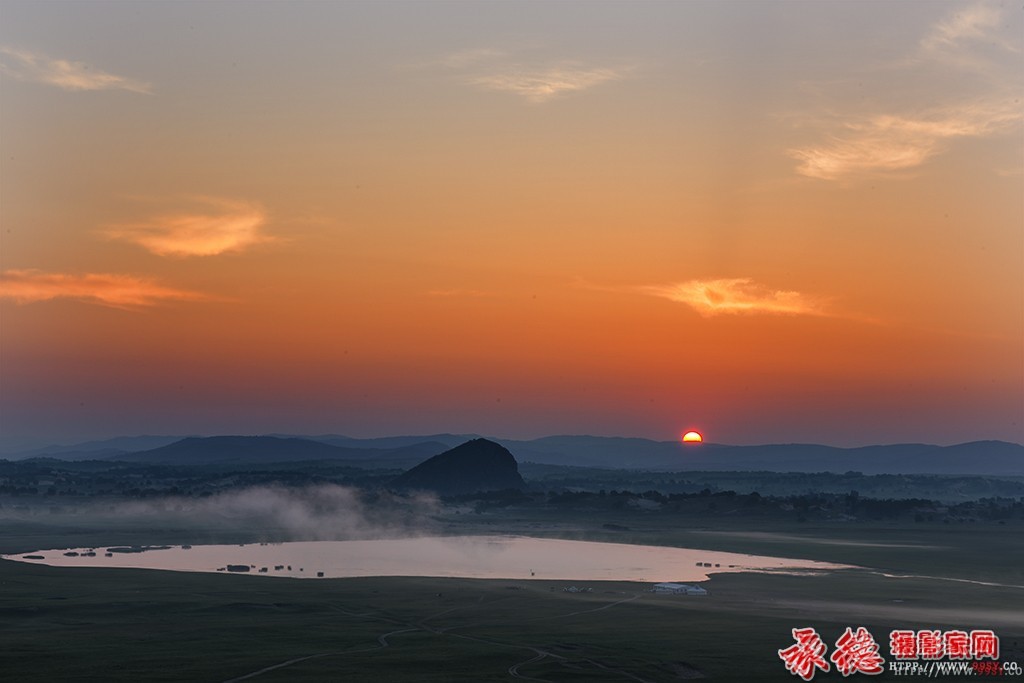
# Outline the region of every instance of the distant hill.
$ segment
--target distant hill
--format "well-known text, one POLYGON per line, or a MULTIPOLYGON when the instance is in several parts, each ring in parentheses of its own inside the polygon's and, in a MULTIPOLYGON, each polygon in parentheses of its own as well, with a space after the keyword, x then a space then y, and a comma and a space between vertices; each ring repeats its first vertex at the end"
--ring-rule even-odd
MULTIPOLYGON (((733 446, 707 443, 691 444, 634 438, 561 435, 528 440, 490 439, 515 453, 521 462, 598 468, 675 471, 861 472, 865 474, 930 474, 1024 476, 1024 446, 1000 441, 979 441, 949 446, 914 443, 845 448, 811 444, 778 444, 751 446, 733 446)), ((226 436, 185 438, 162 436, 123 437, 68 446, 54 446, 2 456, 14 460, 35 457, 51 457, 66 460, 107 459, 182 464, 288 462, 304 460, 350 460, 362 467, 410 467, 478 436, 472 435, 437 434, 358 439, 335 435, 300 437, 283 435, 239 437, 226 436)))
POLYGON ((525 483, 518 471, 518 465, 514 456, 502 445, 479 437, 433 457, 402 474, 391 483, 391 487, 397 490, 424 490, 433 491, 441 495, 456 495, 487 491, 525 488, 525 483))
POLYGON ((481 436, 476 434, 465 434, 461 435, 446 433, 416 436, 403 436, 368 438, 354 438, 338 436, 318 437, 305 437, 333 445, 349 448, 388 449, 394 449, 407 447, 427 442, 444 444, 445 449, 452 448, 465 442, 481 436))
POLYGON ((149 435, 118 437, 104 440, 92 441, 70 445, 53 445, 5 454, 1 457, 13 460, 17 460, 38 457, 49 457, 65 460, 101 459, 119 454, 157 448, 181 440, 183 436, 149 435))
POLYGON ((733 446, 714 444, 687 444, 636 439, 583 436, 556 436, 521 442, 502 440, 503 444, 516 450, 523 462, 623 469, 800 472, 861 472, 865 474, 979 474, 1024 476, 1024 446, 1000 441, 981 441, 949 446, 922 444, 902 444, 847 448, 808 444, 785 444, 754 446, 733 446))
POLYGON ((344 448, 306 439, 265 436, 219 436, 215 437, 189 437, 155 449, 132 453, 117 455, 109 459, 137 462, 184 465, 221 464, 231 463, 250 464, 329 460, 411 460, 421 461, 444 450, 445 445, 437 443, 417 443, 403 448, 387 449, 372 449, 344 448))
POLYGON ((498 439, 499 443, 516 452, 523 462, 623 469, 643 469, 677 467, 681 465, 680 456, 683 452, 683 444, 676 442, 660 442, 639 438, 580 436, 563 436, 546 437, 525 441, 498 439))

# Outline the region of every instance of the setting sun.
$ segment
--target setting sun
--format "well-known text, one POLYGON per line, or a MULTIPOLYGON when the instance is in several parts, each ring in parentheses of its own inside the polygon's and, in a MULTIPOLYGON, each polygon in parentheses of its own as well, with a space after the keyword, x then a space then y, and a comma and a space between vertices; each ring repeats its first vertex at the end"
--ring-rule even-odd
POLYGON ((411 2, 52 3, 0 0, 0 247, 0 455, 127 435, 308 434, 370 437, 454 433, 521 439, 554 434, 610 434, 681 442, 683 420, 713 430, 715 444, 816 443, 841 446, 912 442, 952 444, 978 439, 1023 442, 1021 353, 1024 309, 1021 180, 1023 11, 991 0, 954 3, 642 2, 483 3, 411 2))
POLYGON ((686 432, 682 437, 682 441, 686 443, 700 443, 703 441, 703 437, 699 432, 691 430, 686 432))

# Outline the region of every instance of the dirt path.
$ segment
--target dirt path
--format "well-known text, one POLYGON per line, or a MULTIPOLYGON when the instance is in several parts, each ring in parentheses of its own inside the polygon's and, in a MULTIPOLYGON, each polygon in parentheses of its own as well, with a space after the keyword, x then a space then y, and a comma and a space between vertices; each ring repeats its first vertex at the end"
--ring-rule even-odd
POLYGON ((638 599, 641 595, 639 593, 631 597, 603 605, 603 606, 591 609, 577 611, 545 618, 546 619, 553 619, 562 618, 595 612, 604 610, 626 602, 638 599))
POLYGON ((381 635, 377 639, 382 649, 390 646, 390 644, 387 640, 388 637, 399 634, 417 631, 422 629, 414 627, 392 631, 381 635))
POLYGON ((267 672, 292 665, 304 661, 331 655, 336 653, 321 653, 292 659, 281 663, 266 667, 256 671, 225 681, 224 683, 233 683, 256 677, 267 672))
MULTIPOLYGON (((464 608, 454 607, 428 616, 416 622, 407 622, 377 613, 355 613, 338 607, 334 610, 351 617, 382 621, 403 627, 383 633, 377 637, 377 645, 373 647, 314 654, 295 658, 276 664, 224 681, 224 683, 234 683, 254 678, 268 672, 290 666, 313 659, 331 656, 341 656, 393 647, 388 638, 401 634, 422 631, 441 636, 453 637, 505 648, 530 650, 533 656, 510 666, 506 672, 515 679, 551 683, 546 679, 530 677, 520 672, 520 668, 537 663, 548 658, 567 661, 566 657, 532 645, 504 642, 464 633, 452 632, 456 629, 470 628, 489 625, 503 626, 509 624, 498 622, 475 623, 438 628, 430 626, 425 622, 464 608)), ((539 618, 543 620, 564 618, 601 611, 642 597, 639 593, 628 598, 605 604, 599 607, 539 618)), ((650 682, 625 670, 613 668, 591 659, 583 659, 593 666, 613 672, 643 683, 650 682)))
POLYGON ((545 683, 551 683, 546 679, 532 678, 519 673, 519 667, 537 662, 548 656, 548 653, 538 650, 536 655, 534 657, 510 666, 507 671, 512 677, 524 680, 539 681, 545 683))

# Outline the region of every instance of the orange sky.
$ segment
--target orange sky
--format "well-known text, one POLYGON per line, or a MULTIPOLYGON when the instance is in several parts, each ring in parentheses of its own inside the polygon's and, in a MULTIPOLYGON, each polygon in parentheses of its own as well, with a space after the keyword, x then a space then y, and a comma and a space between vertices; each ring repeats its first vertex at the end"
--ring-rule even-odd
POLYGON ((671 439, 694 426, 719 443, 815 442, 849 445, 902 441, 951 443, 987 438, 1024 442, 1024 68, 1024 11, 995 3, 730 2, 644 3, 40 3, 0 2, 0 450, 126 434, 339 433, 355 436, 452 431, 516 438, 571 432, 671 439))

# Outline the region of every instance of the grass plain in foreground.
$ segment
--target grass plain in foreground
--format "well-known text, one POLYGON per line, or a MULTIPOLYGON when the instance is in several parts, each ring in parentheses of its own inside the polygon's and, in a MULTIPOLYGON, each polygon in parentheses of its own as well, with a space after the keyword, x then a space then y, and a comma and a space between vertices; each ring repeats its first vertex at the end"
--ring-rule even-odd
MULTIPOLYGON (((702 676, 719 681, 792 680, 775 652, 791 644, 790 628, 814 626, 830 646, 846 626, 866 626, 887 652, 887 634, 894 628, 992 628, 1002 639, 1002 660, 1024 662, 1024 581, 1020 581, 1022 547, 1014 528, 992 523, 957 527, 865 524, 795 527, 766 521, 704 520, 683 528, 657 516, 628 513, 607 519, 579 514, 540 519, 509 511, 447 520, 449 533, 507 532, 704 548, 816 559, 870 568, 807 576, 744 573, 714 575, 706 584, 708 597, 654 595, 638 583, 586 582, 592 593, 563 593, 569 582, 449 579, 419 577, 317 580, 133 570, 46 567, 0 562, 0 627, 4 678, 21 681, 227 681, 268 669, 248 681, 379 680, 400 681, 472 681, 529 678, 554 681, 644 680, 670 681, 702 676), (613 520, 626 530, 609 531, 604 525, 613 520)), ((0 550, 6 553, 46 548, 134 543, 212 542, 211 532, 183 529, 109 529, 8 521, 0 550)), ((221 542, 253 541, 237 536, 217 538, 221 542)))

